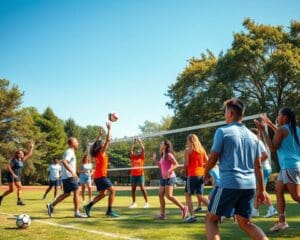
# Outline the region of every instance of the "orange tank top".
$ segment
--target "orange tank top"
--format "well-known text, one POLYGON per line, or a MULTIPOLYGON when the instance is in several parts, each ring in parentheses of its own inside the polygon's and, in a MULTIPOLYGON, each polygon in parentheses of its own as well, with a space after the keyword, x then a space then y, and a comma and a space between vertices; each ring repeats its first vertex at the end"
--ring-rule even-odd
POLYGON ((94 178, 99 178, 108 176, 107 175, 108 161, 108 157, 106 153, 106 152, 102 154, 100 151, 97 156, 95 158, 96 165, 95 167, 94 178))
POLYGON ((188 176, 203 176, 204 174, 204 166, 206 162, 206 153, 204 149, 201 149, 201 152, 199 153, 193 150, 189 155, 188 158, 189 158, 188 171, 188 176))
MULTIPOLYGON (((132 165, 133 168, 136 167, 143 167, 144 163, 144 156, 143 154, 139 155, 137 155, 131 154, 130 157, 132 165)), ((139 168, 137 169, 132 169, 131 172, 131 176, 140 176, 144 175, 144 170, 143 168, 139 168)))

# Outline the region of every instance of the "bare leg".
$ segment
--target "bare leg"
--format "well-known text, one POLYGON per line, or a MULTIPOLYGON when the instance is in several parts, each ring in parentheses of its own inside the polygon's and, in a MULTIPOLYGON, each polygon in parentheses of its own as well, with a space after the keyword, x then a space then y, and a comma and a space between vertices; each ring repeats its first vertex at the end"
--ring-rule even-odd
POLYGON ((17 189, 17 197, 19 201, 21 193, 22 186, 21 182, 15 182, 15 185, 17 189))
POLYGON ((133 183, 132 182, 131 189, 132 202, 135 203, 136 199, 136 185, 137 184, 133 183))
POLYGON ((285 208, 286 204, 285 203, 285 199, 284 194, 285 186, 282 181, 277 181, 276 186, 276 190, 275 188, 276 193, 276 197, 277 205, 279 216, 279 222, 285 222, 285 208))
POLYGON ((14 191, 14 186, 13 182, 9 182, 8 185, 9 186, 8 190, 7 190, 2 194, 2 198, 3 198, 8 195, 14 191))
POLYGON ((108 207, 112 207, 115 196, 115 189, 113 187, 109 187, 107 190, 109 191, 108 206, 108 207))
POLYGON ((185 193, 186 203, 187 207, 188 205, 188 211, 189 209, 190 216, 194 216, 194 211, 192 202, 192 198, 191 194, 187 193, 185 193))
POLYGON ((160 214, 165 215, 165 198, 164 200, 165 192, 165 187, 161 186, 160 186, 159 190, 159 194, 160 208, 160 214))
POLYGON ((75 213, 79 212, 79 195, 80 189, 78 188, 77 190, 73 192, 73 199, 74 209, 75 213))
POLYGON ((92 197, 92 188, 91 184, 88 183, 87 186, 88 190, 89 202, 91 201, 92 197))
POLYGON ((184 209, 184 205, 183 204, 179 202, 177 198, 173 196, 173 186, 166 186, 165 189, 166 193, 166 197, 177 206, 182 210, 184 209))
POLYGON ((146 203, 147 201, 148 203, 148 195, 146 190, 144 184, 141 184, 140 187, 141 190, 144 198, 146 203))
POLYGON ((299 204, 300 202, 300 184, 291 183, 287 183, 286 185, 289 192, 294 201, 298 202, 299 204))
POLYGON ((252 223, 250 219, 245 218, 239 215, 236 215, 236 218, 239 225, 242 230, 248 234, 251 238, 251 239, 258 240, 266 240, 268 239, 262 230, 256 225, 252 223))
POLYGON ((53 207, 62 201, 66 198, 70 196, 70 193, 64 193, 60 195, 59 195, 57 199, 53 200, 55 201, 50 204, 53 206, 53 207))
POLYGON ((85 199, 85 184, 81 184, 81 192, 82 200, 84 203, 85 199))
POLYGON ((218 222, 220 218, 219 216, 209 213, 207 213, 205 219, 205 226, 207 238, 207 240, 220 240, 220 233, 218 227, 218 222))

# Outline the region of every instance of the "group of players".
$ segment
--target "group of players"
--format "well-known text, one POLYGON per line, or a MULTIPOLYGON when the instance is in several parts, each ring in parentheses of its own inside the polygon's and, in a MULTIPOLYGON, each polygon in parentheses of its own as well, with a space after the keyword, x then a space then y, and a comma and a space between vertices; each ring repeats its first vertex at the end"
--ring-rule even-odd
MULTIPOLYGON (((218 224, 222 218, 234 215, 239 226, 244 231, 253 239, 268 239, 262 230, 251 221, 251 216, 258 213, 256 209, 263 203, 269 206, 266 218, 278 213, 279 221, 269 230, 274 231, 285 229, 289 227, 285 217, 285 202, 284 193, 287 188, 293 200, 300 203, 300 130, 297 126, 295 112, 290 108, 284 108, 279 111, 277 119, 278 126, 274 124, 265 116, 255 121, 257 128, 250 130, 242 123, 245 107, 241 100, 235 98, 227 100, 224 104, 226 125, 217 129, 209 157, 195 134, 190 134, 187 138, 187 147, 185 151, 184 170, 187 176, 185 189, 186 205, 182 204, 173 194, 173 188, 176 183, 176 176, 174 171, 179 165, 173 154, 171 142, 165 139, 160 146, 160 155, 153 154, 153 159, 160 168, 161 174, 159 192, 160 212, 154 219, 161 220, 166 220, 165 197, 180 208, 182 217, 185 222, 193 222, 197 220, 195 216, 191 196, 196 192, 198 199, 209 207, 205 219, 207 239, 220 239, 218 224), (276 184, 277 211, 273 206, 270 197, 265 190, 267 179, 271 172, 269 150, 277 153, 281 169, 276 184), (203 184, 209 180, 213 176, 214 188, 207 200, 203 195, 203 184), (268 126, 274 133, 273 139, 270 139, 267 130, 268 126), (265 144, 260 140, 264 139, 265 144)), ((80 191, 78 183, 79 179, 76 172, 76 159, 75 152, 79 146, 76 138, 69 138, 68 143, 69 148, 65 151, 62 162, 61 176, 63 185, 63 193, 47 206, 48 213, 51 218, 55 206, 69 196, 73 191, 74 216, 79 218, 90 217, 93 206, 108 194, 108 204, 106 215, 110 217, 119 217, 112 209, 116 191, 107 175, 108 159, 106 151, 110 142, 111 122, 106 122, 107 134, 105 140, 101 140, 103 134, 101 130, 92 148, 92 155, 95 162, 95 170, 86 155, 80 170, 80 179, 83 187, 87 184, 90 202, 84 206, 85 215, 79 211, 79 195, 80 191), (92 200, 91 193, 90 176, 93 176, 98 193, 92 200)), ((144 175, 143 169, 145 150, 141 139, 135 139, 130 150, 130 156, 132 163, 131 179, 132 187, 132 203, 129 208, 136 208, 135 195, 136 187, 140 185, 145 201, 145 208, 149 207, 147 192, 144 186, 144 175)), ((5 196, 14 191, 14 184, 17 188, 18 205, 23 205, 20 195, 21 185, 20 180, 22 165, 32 154, 34 143, 31 143, 31 147, 25 157, 23 151, 18 151, 8 166, 9 173, 8 178, 9 189, 0 196, 0 204, 5 196)), ((49 192, 47 188, 44 197, 49 192)))

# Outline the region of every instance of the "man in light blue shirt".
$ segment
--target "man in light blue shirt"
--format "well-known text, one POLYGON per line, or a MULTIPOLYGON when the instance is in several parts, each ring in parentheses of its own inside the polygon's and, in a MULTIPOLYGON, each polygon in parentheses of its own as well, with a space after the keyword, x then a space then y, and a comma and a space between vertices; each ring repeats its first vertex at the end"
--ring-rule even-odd
POLYGON ((268 239, 260 228, 251 222, 251 204, 256 189, 257 196, 259 201, 265 201, 265 191, 263 183, 263 175, 261 167, 261 151, 258 139, 248 128, 242 124, 242 120, 245 108, 243 102, 238 99, 228 99, 224 104, 225 108, 225 118, 227 125, 218 128, 215 134, 210 156, 205 169, 205 179, 209 179, 209 172, 215 165, 218 160, 219 162, 220 178, 219 187, 213 194, 208 208, 208 212, 205 218, 207 239, 220 239, 220 235, 218 227, 218 222, 222 216, 230 216, 232 209, 235 209, 236 218, 240 228, 244 231, 253 239, 260 239, 258 240, 268 239))

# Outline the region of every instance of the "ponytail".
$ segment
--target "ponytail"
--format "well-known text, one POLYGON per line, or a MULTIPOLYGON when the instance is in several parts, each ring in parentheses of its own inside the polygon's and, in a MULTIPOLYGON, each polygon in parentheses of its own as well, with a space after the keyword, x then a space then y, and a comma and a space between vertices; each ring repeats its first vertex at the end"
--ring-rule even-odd
POLYGON ((297 133, 297 126, 296 119, 296 115, 294 110, 290 108, 284 108, 280 110, 280 112, 281 114, 287 116, 288 120, 288 122, 289 128, 293 136, 294 137, 297 144, 300 145, 299 137, 297 133))

